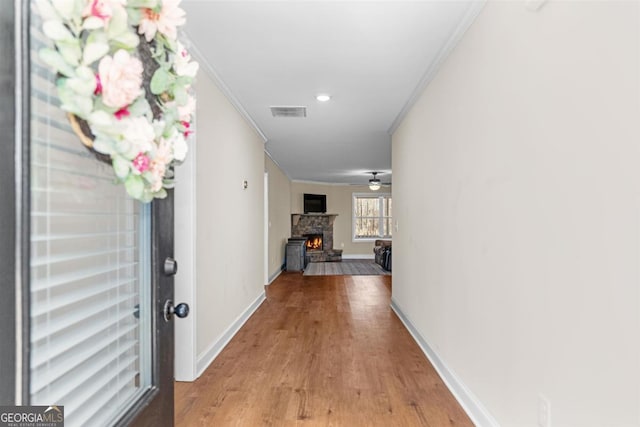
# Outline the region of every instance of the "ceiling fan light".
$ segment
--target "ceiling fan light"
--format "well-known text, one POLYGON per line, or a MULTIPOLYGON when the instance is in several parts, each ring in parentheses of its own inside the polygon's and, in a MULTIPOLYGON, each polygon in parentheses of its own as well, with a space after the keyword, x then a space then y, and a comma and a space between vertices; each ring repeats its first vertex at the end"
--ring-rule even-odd
POLYGON ((379 179, 370 179, 369 182, 369 189, 373 191, 376 191, 380 189, 381 187, 381 183, 379 179))

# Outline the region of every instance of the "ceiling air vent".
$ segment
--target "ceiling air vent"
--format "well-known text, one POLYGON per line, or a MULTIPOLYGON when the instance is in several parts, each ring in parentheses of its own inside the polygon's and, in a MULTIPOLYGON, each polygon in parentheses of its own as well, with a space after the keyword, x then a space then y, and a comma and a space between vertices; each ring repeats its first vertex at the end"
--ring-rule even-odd
POLYGON ((273 117, 306 117, 306 107, 294 106, 271 106, 270 109, 272 113, 273 117))

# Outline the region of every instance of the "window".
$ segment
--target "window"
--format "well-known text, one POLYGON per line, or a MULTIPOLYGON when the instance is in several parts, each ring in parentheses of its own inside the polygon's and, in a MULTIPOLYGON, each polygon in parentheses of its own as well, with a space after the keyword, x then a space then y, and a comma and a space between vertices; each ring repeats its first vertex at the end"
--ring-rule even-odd
POLYGON ((362 193, 363 194, 353 193, 353 216, 352 220, 353 236, 353 241, 372 240, 382 238, 392 238, 392 199, 389 193, 380 194, 362 193))

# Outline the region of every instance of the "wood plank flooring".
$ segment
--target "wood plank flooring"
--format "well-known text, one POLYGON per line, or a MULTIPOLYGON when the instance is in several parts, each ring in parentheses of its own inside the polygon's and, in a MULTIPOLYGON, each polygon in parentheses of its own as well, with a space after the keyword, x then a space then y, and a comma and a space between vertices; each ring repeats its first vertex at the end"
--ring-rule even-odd
POLYGON ((469 426, 473 425, 390 307, 391 276, 303 276, 299 273, 284 273, 267 288, 267 299, 201 377, 193 383, 175 383, 175 421, 177 426, 403 426, 469 426))

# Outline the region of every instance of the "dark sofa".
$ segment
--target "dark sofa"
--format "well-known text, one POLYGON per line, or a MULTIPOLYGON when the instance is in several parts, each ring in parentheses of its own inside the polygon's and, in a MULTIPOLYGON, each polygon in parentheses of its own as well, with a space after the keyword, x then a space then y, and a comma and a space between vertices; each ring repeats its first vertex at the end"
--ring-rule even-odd
POLYGON ((392 270, 392 241, 386 240, 376 240, 374 243, 374 250, 373 248, 375 262, 383 267, 385 270, 390 271, 392 270))

